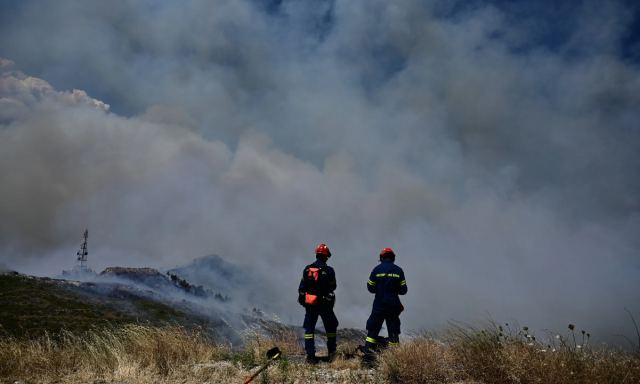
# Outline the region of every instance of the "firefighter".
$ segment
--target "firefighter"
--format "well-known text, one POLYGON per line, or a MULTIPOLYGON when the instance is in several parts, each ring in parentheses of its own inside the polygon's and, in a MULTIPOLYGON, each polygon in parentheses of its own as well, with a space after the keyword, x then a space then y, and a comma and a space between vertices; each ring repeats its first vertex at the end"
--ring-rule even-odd
POLYGON ((298 291, 298 302, 305 307, 304 330, 305 349, 308 363, 315 364, 319 361, 315 354, 315 328, 318 318, 321 317, 326 333, 327 339, 328 361, 335 357, 336 345, 336 333, 338 322, 333 310, 335 299, 336 280, 333 268, 327 265, 327 261, 332 254, 326 244, 320 244, 315 248, 316 261, 304 268, 298 291))
POLYGON ((398 295, 407 294, 407 286, 403 269, 394 264, 395 260, 395 252, 390 248, 385 248, 379 253, 380 264, 375 267, 371 273, 367 285, 368 291, 375 295, 371 314, 366 324, 367 334, 364 352, 364 361, 366 365, 372 365, 375 360, 374 351, 380 347, 381 340, 378 336, 384 321, 386 323, 388 334, 387 344, 390 346, 398 345, 399 341, 400 327, 400 320, 399 315, 404 309, 398 295))

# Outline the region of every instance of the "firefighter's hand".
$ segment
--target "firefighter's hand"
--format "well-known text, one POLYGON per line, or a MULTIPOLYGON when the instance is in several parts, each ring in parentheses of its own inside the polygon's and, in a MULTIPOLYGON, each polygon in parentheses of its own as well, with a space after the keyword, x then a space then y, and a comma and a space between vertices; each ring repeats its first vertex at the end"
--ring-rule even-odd
POLYGON ((331 308, 333 308, 335 305, 335 301, 336 301, 335 297, 335 293, 332 292, 327 295, 327 301, 331 308))

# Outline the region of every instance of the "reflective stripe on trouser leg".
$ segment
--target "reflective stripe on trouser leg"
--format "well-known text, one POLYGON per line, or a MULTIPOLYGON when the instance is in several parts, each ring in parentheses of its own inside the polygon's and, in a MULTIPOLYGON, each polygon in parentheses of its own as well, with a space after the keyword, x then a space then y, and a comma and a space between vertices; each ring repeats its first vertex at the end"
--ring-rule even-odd
POLYGON ((375 359, 374 352, 376 348, 377 341, 375 338, 371 337, 367 337, 365 340, 365 347, 363 353, 364 351, 363 361, 367 363, 374 363, 375 359))
POLYGON ((399 335, 397 334, 389 333, 388 340, 388 345, 391 346, 395 346, 399 345, 399 335))
POLYGON ((315 342, 314 338, 315 328, 319 315, 317 310, 309 308, 307 308, 305 315, 304 324, 303 324, 305 332, 304 337, 305 350, 307 355, 315 356, 315 342))
POLYGON ((327 347, 328 353, 334 353, 336 350, 337 341, 336 334, 335 332, 331 333, 326 333, 327 339, 327 347))
POLYGON ((327 337, 327 349, 329 354, 336 352, 336 332, 339 323, 332 308, 327 308, 319 312, 322 319, 325 329, 327 337))
POLYGON ((383 323, 384 322, 384 318, 383 314, 376 312, 372 312, 368 320, 366 325, 367 333, 366 344, 365 346, 371 349, 375 348, 377 345, 377 339, 383 323))
POLYGON ((306 332, 304 336, 305 346, 305 350, 308 356, 309 355, 315 355, 315 335, 313 334, 306 334, 306 332))

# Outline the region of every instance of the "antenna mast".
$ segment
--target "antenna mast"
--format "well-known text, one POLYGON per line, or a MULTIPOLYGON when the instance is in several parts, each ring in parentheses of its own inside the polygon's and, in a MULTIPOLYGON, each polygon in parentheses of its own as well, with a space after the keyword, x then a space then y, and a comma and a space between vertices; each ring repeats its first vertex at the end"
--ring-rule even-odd
POLYGON ((88 248, 87 250, 88 234, 88 229, 86 229, 83 236, 83 241, 81 245, 80 249, 77 253, 77 260, 78 262, 77 267, 79 271, 86 272, 88 269, 87 264, 88 248))

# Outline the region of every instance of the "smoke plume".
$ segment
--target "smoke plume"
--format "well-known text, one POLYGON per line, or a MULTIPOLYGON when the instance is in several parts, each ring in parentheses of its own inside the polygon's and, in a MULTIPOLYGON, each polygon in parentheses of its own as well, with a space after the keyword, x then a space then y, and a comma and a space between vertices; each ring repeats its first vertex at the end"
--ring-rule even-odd
POLYGON ((621 2, 581 2, 549 16, 547 8, 522 1, 512 3, 366 0, 304 1, 65 1, 24 1, 0 6, 0 172, 0 260, 15 270, 50 275, 70 266, 84 228, 89 227, 90 263, 94 269, 115 265, 171 268, 212 252, 261 272, 246 285, 263 286, 270 299, 265 305, 288 321, 301 322, 301 310, 294 301, 300 273, 319 241, 329 244, 338 281, 337 314, 343 326, 363 327, 372 298, 364 287, 381 247, 392 246, 408 278, 404 329, 436 328, 451 319, 468 320, 490 316, 499 321, 515 319, 539 328, 564 328, 570 321, 605 335, 629 332, 624 307, 640 311, 640 240, 640 71, 637 39, 631 41, 637 8, 621 2))

